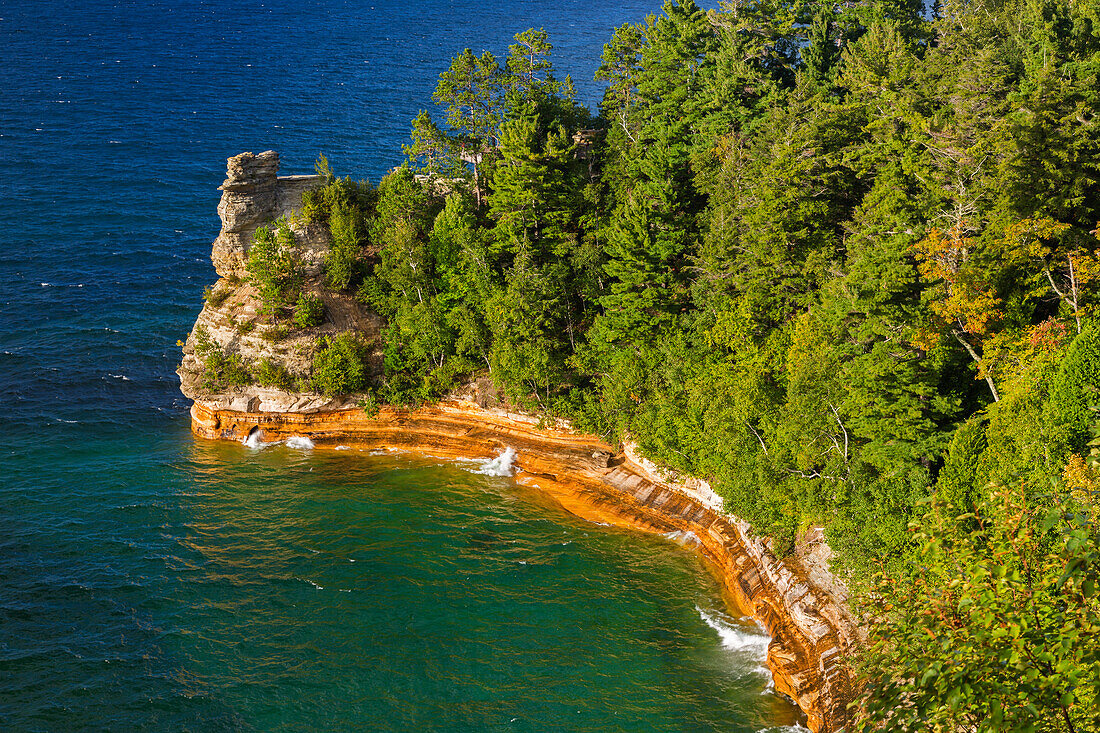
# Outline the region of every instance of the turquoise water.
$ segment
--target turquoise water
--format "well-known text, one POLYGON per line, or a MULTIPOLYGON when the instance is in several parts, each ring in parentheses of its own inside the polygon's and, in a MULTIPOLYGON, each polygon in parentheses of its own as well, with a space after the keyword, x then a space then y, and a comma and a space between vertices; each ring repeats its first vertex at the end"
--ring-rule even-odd
POLYGON ((374 177, 398 162, 409 119, 429 100, 435 77, 451 55, 465 45, 502 51, 513 32, 545 25, 587 103, 596 101, 595 58, 613 26, 655 10, 654 3, 344 2, 82 2, 71 5, 31 0, 0 5, 5 74, 0 90, 0 662, 0 730, 670 730, 755 731, 795 720, 790 704, 767 690, 760 633, 723 615, 717 585, 694 556, 662 538, 598 527, 570 516, 511 480, 471 474, 467 465, 330 450, 250 449, 193 439, 176 375, 178 347, 200 308, 202 287, 216 279, 208 258, 225 158, 244 150, 278 149, 287 174, 307 172, 322 149, 341 171, 374 177))
POLYGON ((761 665, 767 639, 755 627, 725 615, 716 581, 694 555, 664 538, 598 526, 566 514, 538 491, 472 472, 478 464, 332 450, 252 449, 191 439, 182 427, 144 439, 94 438, 68 447, 59 462, 42 448, 21 457, 37 468, 8 474, 8 486, 38 486, 17 498, 5 490, 3 642, 0 646, 0 719, 6 729, 279 730, 330 729, 755 731, 795 720, 790 704, 770 691, 761 665))

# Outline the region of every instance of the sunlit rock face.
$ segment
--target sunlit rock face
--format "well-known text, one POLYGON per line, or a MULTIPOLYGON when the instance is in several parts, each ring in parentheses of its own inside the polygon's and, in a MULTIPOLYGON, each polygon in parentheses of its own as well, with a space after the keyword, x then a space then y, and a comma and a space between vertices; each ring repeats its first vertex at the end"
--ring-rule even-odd
POLYGON ((306 436, 318 447, 339 445, 414 451, 439 457, 490 458, 512 448, 516 481, 539 488, 556 498, 566 510, 592 520, 686 538, 716 569, 733 604, 758 621, 772 637, 767 656, 777 689, 791 697, 806 712, 811 730, 828 733, 843 730, 849 721, 846 706, 853 696, 853 677, 844 660, 858 633, 837 593, 835 580, 825 585, 813 580, 823 572, 814 564, 824 546, 820 538, 810 538, 793 557, 778 560, 764 538, 752 536, 747 524, 725 513, 701 487, 676 484, 654 474, 651 468, 636 462, 632 453, 564 427, 540 427, 534 417, 478 405, 475 395, 466 394, 460 398, 410 411, 386 408, 373 417, 350 405, 329 404, 304 412, 274 412, 219 409, 197 401, 192 410, 194 432, 210 439, 274 441, 306 436))
MULTIPOLYGON (((220 188, 223 194, 217 210, 223 226, 212 247, 211 259, 220 278, 211 288, 216 297, 208 299, 183 347, 183 360, 178 370, 184 395, 209 405, 232 410, 294 411, 311 410, 335 404, 331 400, 309 390, 308 381, 314 353, 320 338, 352 330, 369 343, 375 343, 384 321, 348 292, 334 291, 324 285, 324 265, 332 240, 324 225, 304 221, 300 216, 303 194, 324 182, 318 175, 278 176, 279 156, 274 150, 258 154, 244 153, 227 159, 227 176, 220 188), (304 281, 301 289, 321 298, 325 320, 318 326, 300 328, 284 317, 277 325, 260 314, 261 303, 246 270, 249 249, 259 226, 272 226, 282 217, 289 225, 304 281), (226 356, 237 356, 245 364, 255 366, 266 361, 287 371, 299 384, 291 391, 253 384, 218 391, 203 385, 203 364, 195 352, 197 332, 200 328, 226 356)), ((371 356, 369 367, 375 374, 381 370, 381 353, 376 348, 371 356)))
POLYGON ((219 188, 223 193, 217 209, 223 226, 213 245, 212 261, 220 277, 244 277, 248 249, 257 227, 270 224, 281 217, 289 217, 298 245, 303 251, 307 271, 314 276, 319 275, 329 243, 328 236, 323 226, 294 221, 294 215, 302 208, 302 193, 322 183, 322 177, 315 175, 278 176, 279 156, 275 151, 266 151, 257 155, 249 152, 242 153, 227 160, 227 177, 219 188))

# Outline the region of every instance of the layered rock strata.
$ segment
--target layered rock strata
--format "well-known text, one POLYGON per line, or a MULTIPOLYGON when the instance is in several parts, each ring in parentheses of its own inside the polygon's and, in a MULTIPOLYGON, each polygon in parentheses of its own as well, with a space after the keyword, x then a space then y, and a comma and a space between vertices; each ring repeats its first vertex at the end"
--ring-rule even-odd
POLYGON ((516 451, 517 480, 551 494, 570 512, 592 520, 676 536, 699 551, 715 568, 733 604, 763 626, 771 636, 767 660, 778 690, 792 698, 807 715, 809 727, 817 733, 842 732, 848 723, 847 703, 853 698, 853 679, 845 660, 854 638, 854 625, 828 587, 812 582, 813 570, 797 557, 779 561, 762 538, 754 537, 745 523, 721 511, 721 502, 704 487, 676 485, 663 479, 629 451, 621 451, 595 437, 560 428, 540 428, 534 417, 484 408, 464 398, 414 410, 384 409, 374 417, 348 405, 307 412, 271 412, 226 410, 197 401, 191 411, 193 431, 204 438, 239 441, 254 437, 267 442, 303 435, 318 445, 360 445, 366 447, 413 451, 439 457, 493 457, 509 446, 516 451))

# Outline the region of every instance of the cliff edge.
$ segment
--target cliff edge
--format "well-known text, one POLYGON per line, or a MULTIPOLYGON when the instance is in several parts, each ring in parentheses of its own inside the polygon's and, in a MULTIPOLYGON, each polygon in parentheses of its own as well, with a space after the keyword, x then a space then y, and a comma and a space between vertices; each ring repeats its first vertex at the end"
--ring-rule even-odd
POLYGON ((323 184, 321 175, 278 176, 279 156, 274 150, 255 155, 248 152, 229 158, 218 211, 223 226, 213 244, 211 258, 220 280, 205 292, 205 304, 183 346, 183 360, 178 370, 184 395, 203 404, 231 410, 279 412, 333 408, 346 402, 315 392, 310 379, 314 355, 325 338, 344 333, 354 334, 372 349, 370 364, 374 373, 381 370, 381 355, 374 346, 384 323, 379 316, 358 302, 353 294, 327 288, 324 281, 325 260, 332 243, 327 227, 301 218, 304 193, 323 184), (266 313, 261 295, 248 270, 249 254, 261 227, 272 228, 277 222, 286 226, 295 270, 297 296, 307 294, 320 300, 321 312, 318 322, 304 327, 285 315, 266 313))

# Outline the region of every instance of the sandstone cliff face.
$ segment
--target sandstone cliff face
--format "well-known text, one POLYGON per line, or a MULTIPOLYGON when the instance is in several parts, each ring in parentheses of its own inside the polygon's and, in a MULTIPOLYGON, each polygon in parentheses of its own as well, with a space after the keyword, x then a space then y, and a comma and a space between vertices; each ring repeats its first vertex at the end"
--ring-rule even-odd
POLYGON ((213 288, 214 297, 207 301, 184 345, 184 358, 178 371, 185 396, 219 408, 241 410, 288 411, 312 410, 340 404, 310 391, 307 383, 318 338, 350 330, 375 341, 383 324, 380 318, 348 293, 334 292, 322 285, 325 258, 332 243, 326 227, 301 221, 294 217, 301 210, 303 193, 322 183, 320 175, 278 177, 279 157, 273 150, 257 154, 243 153, 227 160, 227 177, 219 189, 223 192, 218 211, 223 226, 212 248, 212 260, 220 278, 213 288), (271 224, 283 216, 289 220, 304 278, 303 290, 319 295, 324 305, 324 323, 312 328, 293 328, 291 323, 273 324, 260 316, 260 301, 254 288, 249 284, 246 266, 248 251, 258 227, 271 224), (212 392, 202 382, 203 365, 195 352, 196 332, 203 329, 224 354, 238 356, 245 364, 256 365, 266 360, 285 369, 300 385, 292 391, 253 385, 212 392))
POLYGON ((845 661, 858 633, 833 588, 813 582, 813 570, 799 557, 777 560, 765 539, 753 536, 747 524, 721 511, 721 501, 702 484, 680 485, 668 482, 629 451, 621 451, 595 437, 563 428, 540 428, 535 417, 482 407, 468 399, 458 399, 410 411, 385 408, 374 418, 351 406, 332 407, 306 412, 268 412, 219 409, 200 401, 192 409, 192 427, 200 437, 239 441, 252 437, 268 442, 303 435, 318 445, 348 445, 414 451, 440 457, 493 457, 509 446, 517 452, 517 480, 550 493, 569 511, 589 519, 661 533, 673 533, 702 553, 717 571, 733 604, 762 624, 772 637, 767 656, 777 689, 791 697, 807 715, 809 727, 816 733, 842 732, 849 721, 846 705, 853 698, 853 677, 845 661))

